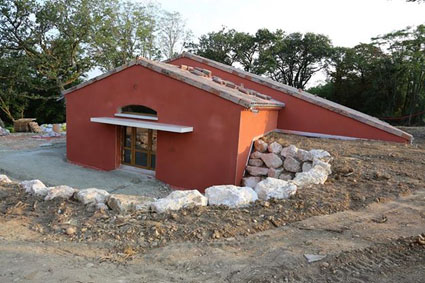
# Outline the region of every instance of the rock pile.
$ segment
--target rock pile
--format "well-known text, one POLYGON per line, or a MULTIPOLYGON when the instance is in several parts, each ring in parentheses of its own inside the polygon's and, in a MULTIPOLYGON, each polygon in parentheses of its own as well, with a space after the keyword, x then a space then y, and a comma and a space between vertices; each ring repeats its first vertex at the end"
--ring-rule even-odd
POLYGON ((58 137, 64 135, 66 135, 66 123, 61 123, 63 124, 42 124, 40 127, 42 134, 43 132, 42 137, 58 137))
POLYGON ((4 128, 0 126, 0 136, 5 136, 10 134, 10 131, 9 130, 4 128))
MULTIPOLYGON (((265 187, 275 186, 277 188, 299 186, 304 186, 314 184, 322 184, 326 181, 329 174, 331 174, 331 166, 329 163, 332 159, 331 155, 326 151, 319 149, 306 150, 300 149, 293 145, 285 147, 276 142, 267 144, 264 140, 259 139, 254 142, 254 151, 250 156, 246 170, 248 174, 243 180, 243 185, 254 188, 263 180, 267 180, 261 187, 262 195, 271 195, 265 192, 265 187), (279 179, 282 181, 286 181, 286 183, 274 181, 270 178, 279 179)), ((279 196, 281 193, 276 192, 279 196)), ((275 189, 278 191, 282 189, 275 189)))

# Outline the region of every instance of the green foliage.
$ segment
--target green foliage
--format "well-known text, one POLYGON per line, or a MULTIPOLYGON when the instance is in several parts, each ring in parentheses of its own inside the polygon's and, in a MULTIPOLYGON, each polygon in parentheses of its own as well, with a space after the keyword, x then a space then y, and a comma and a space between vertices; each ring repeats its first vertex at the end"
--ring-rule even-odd
POLYGON ((159 45, 162 55, 162 57, 169 58, 174 57, 183 51, 184 43, 189 41, 192 36, 192 32, 186 28, 186 24, 182 17, 180 13, 176 12, 171 12, 163 11, 159 21, 158 35, 159 45))
POLYGON ((142 56, 147 58, 158 59, 160 56, 160 51, 155 45, 155 38, 154 33, 156 29, 156 22, 155 18, 156 6, 145 6, 139 3, 129 2, 122 2, 115 0, 102 2, 97 8, 95 22, 92 26, 93 32, 92 37, 92 41, 89 46, 96 66, 100 67, 102 71, 107 71, 124 64, 134 59, 138 56, 142 56))
POLYGON ((39 122, 62 122, 65 118, 65 108, 62 100, 58 101, 62 91, 82 81, 90 70, 97 69, 105 71, 118 67, 139 56, 155 59, 159 59, 174 54, 177 46, 182 44, 189 34, 180 15, 160 10, 156 5, 136 3, 131 1, 125 2, 118 0, 0 0, 0 118, 9 122, 22 117, 36 117, 39 122))
POLYGON ((259 59, 257 63, 258 69, 258 73, 267 75, 275 80, 303 90, 305 86, 314 74, 326 67, 326 60, 331 55, 332 47, 330 39, 324 35, 311 33, 302 34, 300 33, 292 33, 287 35, 279 29, 275 34, 272 44, 263 51, 259 53, 259 59))
POLYGON ((366 113, 379 117, 407 117, 403 120, 392 119, 391 122, 410 125, 423 123, 423 115, 414 115, 425 110, 425 26, 421 25, 415 28, 408 28, 381 36, 373 39, 370 44, 361 44, 351 48, 335 48, 330 61, 330 68, 328 69, 329 83, 309 90, 314 93, 366 113))
POLYGON ((191 52, 195 53, 199 55, 213 60, 219 62, 230 65, 234 64, 234 56, 232 53, 234 49, 233 46, 233 38, 236 31, 232 29, 233 30, 226 30, 226 28, 222 28, 220 31, 208 33, 207 35, 202 35, 199 39, 199 43, 190 43, 186 44, 186 48, 191 52))
POLYGON ((228 30, 224 28, 222 30, 201 36, 198 44, 192 43, 187 45, 190 51, 207 58, 230 65, 239 64, 247 71, 268 76, 277 81, 299 88, 304 88, 307 83, 315 73, 326 67, 326 59, 331 55, 332 47, 329 38, 323 35, 310 33, 304 34, 298 33, 294 33, 286 35, 281 29, 274 32, 265 29, 261 29, 257 31, 255 35, 236 31, 232 29, 228 30))

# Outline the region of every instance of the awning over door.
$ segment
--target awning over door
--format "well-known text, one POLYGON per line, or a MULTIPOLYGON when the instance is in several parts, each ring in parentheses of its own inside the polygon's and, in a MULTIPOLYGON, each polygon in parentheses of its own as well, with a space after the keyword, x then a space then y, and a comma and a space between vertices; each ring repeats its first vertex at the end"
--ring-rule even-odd
POLYGON ((152 129, 155 130, 172 132, 179 133, 184 133, 193 132, 193 127, 169 124, 160 123, 156 122, 145 121, 129 119, 116 118, 106 117, 94 117, 89 119, 91 122, 107 124, 125 126, 140 128, 152 129))

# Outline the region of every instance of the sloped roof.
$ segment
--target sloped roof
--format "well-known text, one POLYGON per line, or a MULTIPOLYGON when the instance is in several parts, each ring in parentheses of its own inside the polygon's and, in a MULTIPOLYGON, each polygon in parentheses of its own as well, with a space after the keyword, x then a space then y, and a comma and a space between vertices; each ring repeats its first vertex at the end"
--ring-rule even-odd
POLYGON ((224 71, 236 75, 240 77, 274 89, 316 105, 329 110, 348 117, 390 133, 407 139, 413 141, 413 136, 385 122, 374 117, 323 98, 304 91, 278 82, 271 79, 254 74, 245 71, 219 62, 186 52, 183 53, 172 59, 168 60, 168 62, 172 61, 176 59, 185 57, 224 71))
POLYGON ((80 89, 130 67, 136 65, 140 65, 154 71, 211 93, 248 109, 269 108, 281 108, 285 106, 284 103, 273 99, 269 96, 257 92, 253 90, 246 89, 242 86, 238 86, 232 83, 213 76, 210 71, 197 68, 193 68, 189 66, 184 66, 178 67, 174 65, 150 60, 143 58, 139 58, 124 65, 96 77, 66 90, 62 92, 62 96, 74 91, 80 89))

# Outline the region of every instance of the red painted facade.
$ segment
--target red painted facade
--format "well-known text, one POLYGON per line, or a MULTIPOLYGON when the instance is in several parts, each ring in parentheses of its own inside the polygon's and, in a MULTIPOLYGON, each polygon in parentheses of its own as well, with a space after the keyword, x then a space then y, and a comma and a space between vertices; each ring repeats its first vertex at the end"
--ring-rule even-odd
POLYGON ((211 185, 228 184, 240 185, 253 139, 273 130, 278 129, 398 142, 408 142, 405 138, 374 127, 312 103, 225 70, 219 69, 186 57, 179 57, 170 64, 191 66, 210 70, 214 75, 267 95, 286 104, 269 104, 268 108, 257 108, 249 111, 249 106, 238 104, 238 95, 226 98, 220 96, 220 90, 212 90, 211 84, 204 87, 174 78, 165 70, 152 69, 138 64, 117 70, 113 73, 68 91, 65 96, 67 109, 67 157, 70 162, 84 166, 104 170, 113 170, 121 166, 121 153, 122 127, 118 126, 91 122, 89 118, 100 117, 113 117, 125 105, 142 105, 157 111, 158 123, 193 127, 193 133, 177 133, 157 130, 156 164, 155 173, 156 178, 176 188, 203 190, 211 185))
POLYGON ((348 117, 295 97, 285 93, 231 73, 222 70, 186 57, 180 57, 168 63, 178 65, 187 65, 194 66, 211 70, 213 74, 227 80, 233 81, 238 84, 242 84, 246 87, 266 94, 277 100, 285 103, 286 107, 280 110, 278 116, 277 128, 281 129, 341 136, 397 142, 405 143, 410 141, 406 139, 348 117))
POLYGON ((181 188, 194 188, 203 190, 209 186, 219 184, 240 184, 252 139, 257 136, 276 128, 277 110, 261 110, 256 114, 236 104, 203 90, 141 66, 135 65, 81 88, 66 94, 67 116, 67 157, 70 162, 89 167, 105 170, 112 170, 118 168, 121 162, 120 137, 120 126, 109 125, 90 122, 91 117, 113 117, 123 105, 144 105, 157 111, 159 123, 191 126, 195 129, 190 133, 177 133, 158 131, 157 150, 156 178, 170 185, 181 188))

